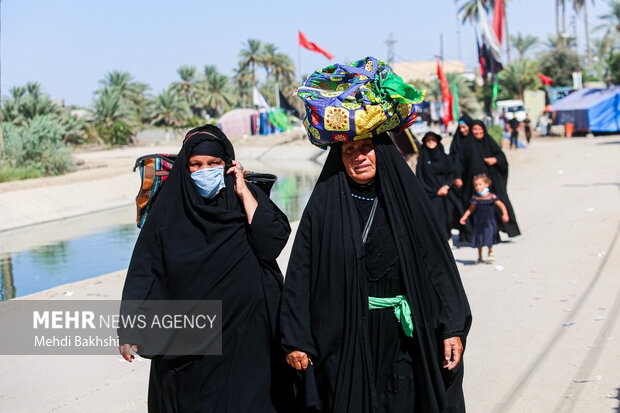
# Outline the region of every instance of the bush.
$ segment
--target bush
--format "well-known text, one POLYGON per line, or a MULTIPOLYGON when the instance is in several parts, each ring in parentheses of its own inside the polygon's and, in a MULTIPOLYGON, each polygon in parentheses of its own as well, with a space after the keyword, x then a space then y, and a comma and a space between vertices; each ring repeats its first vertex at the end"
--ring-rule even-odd
POLYGON ((74 165, 70 151, 65 145, 63 139, 65 132, 63 127, 56 117, 49 115, 44 115, 30 119, 23 127, 16 127, 9 122, 2 123, 5 149, 4 158, 5 167, 9 167, 14 170, 35 169, 43 176, 58 175, 74 170, 74 165))
POLYGON ((500 147, 501 148, 502 147, 503 139, 503 131, 502 127, 498 125, 493 125, 495 126, 488 127, 488 131, 489 135, 493 138, 500 147))
POLYGON ((126 123, 121 121, 117 121, 110 127, 100 126, 96 129, 99 135, 106 143, 113 145, 126 145, 131 142, 132 132, 131 127, 126 123))
POLYGON ((15 167, 17 168, 9 167, 2 167, 0 170, 0 182, 5 182, 19 180, 35 178, 42 177, 41 173, 38 169, 32 168, 25 168, 15 167))

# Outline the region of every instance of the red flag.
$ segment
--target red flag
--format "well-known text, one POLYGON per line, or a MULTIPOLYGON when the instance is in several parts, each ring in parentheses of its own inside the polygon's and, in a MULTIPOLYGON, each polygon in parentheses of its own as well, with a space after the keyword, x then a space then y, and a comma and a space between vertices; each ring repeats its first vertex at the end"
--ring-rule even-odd
POLYGON ((495 0, 494 12, 493 21, 492 27, 501 46, 503 37, 503 32, 505 13, 504 4, 504 0, 495 0))
POLYGON ((314 43, 307 40, 307 39, 304 34, 300 31, 298 31, 299 35, 299 44, 303 47, 311 51, 317 52, 323 54, 326 58, 330 60, 334 58, 334 56, 314 43))
POLYGON ((443 122, 446 126, 452 119, 451 102, 451 95, 449 89, 449 85, 446 77, 442 69, 441 64, 438 59, 437 64, 437 76, 440 82, 442 97, 444 104, 444 111, 443 122))
POLYGON ((553 86, 553 79, 544 75, 540 73, 537 74, 537 75, 543 84, 546 85, 553 86))

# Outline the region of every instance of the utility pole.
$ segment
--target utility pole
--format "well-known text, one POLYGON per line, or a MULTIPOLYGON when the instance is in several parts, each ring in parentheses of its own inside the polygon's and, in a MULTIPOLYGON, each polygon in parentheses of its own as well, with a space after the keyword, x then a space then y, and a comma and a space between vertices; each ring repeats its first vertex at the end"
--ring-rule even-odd
POLYGON ((443 33, 440 33, 440 54, 439 56, 442 63, 442 67, 443 69, 444 55, 444 50, 443 37, 443 33))
POLYGON ((393 33, 390 33, 389 37, 388 38, 385 42, 387 46, 388 51, 387 52, 387 60, 389 64, 393 64, 395 59, 395 47, 394 47, 397 42, 393 37, 393 33))
POLYGON ((504 9, 504 21, 506 40, 506 45, 507 61, 509 65, 511 63, 510 46, 508 23, 507 15, 508 15, 506 7, 507 3, 505 0, 501 0, 499 1, 503 1, 504 9))

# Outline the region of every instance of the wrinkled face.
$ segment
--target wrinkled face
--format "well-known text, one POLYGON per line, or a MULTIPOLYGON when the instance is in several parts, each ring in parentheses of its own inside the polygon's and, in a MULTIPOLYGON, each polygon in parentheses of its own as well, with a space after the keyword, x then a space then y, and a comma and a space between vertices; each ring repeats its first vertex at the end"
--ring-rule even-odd
POLYGON ((425 141, 425 145, 427 148, 432 150, 433 149, 437 147, 438 143, 435 137, 431 135, 429 135, 424 139, 425 141))
POLYGON ((474 125, 472 129, 472 133, 475 138, 478 139, 482 139, 484 136, 484 129, 479 125, 474 125))
POLYGON ((224 162, 221 158, 205 155, 192 155, 189 159, 189 163, 188 165, 190 173, 192 173, 202 169, 208 168, 212 168, 220 166, 224 166, 224 162))
POLYGON ((458 126, 460 131, 463 136, 466 136, 469 132, 469 126, 466 124, 459 124, 458 126))
POLYGON ((354 182, 361 184, 369 183, 376 176, 376 158, 374 144, 371 139, 365 139, 360 141, 343 143, 342 148, 342 159, 345 170, 354 182))
POLYGON ((488 185, 485 179, 481 178, 478 178, 474 180, 474 187, 477 193, 478 192, 482 192, 486 187, 487 189, 488 185))

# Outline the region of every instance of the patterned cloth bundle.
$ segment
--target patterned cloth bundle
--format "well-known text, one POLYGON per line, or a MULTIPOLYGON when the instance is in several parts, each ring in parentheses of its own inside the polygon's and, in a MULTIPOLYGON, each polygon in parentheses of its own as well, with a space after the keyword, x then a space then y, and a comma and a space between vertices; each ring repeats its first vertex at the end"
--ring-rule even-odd
POLYGON ((305 102, 306 114, 303 122, 310 140, 314 145, 324 148, 335 142, 353 141, 370 138, 384 132, 396 129, 403 130, 412 125, 416 117, 415 105, 424 101, 425 91, 418 91, 395 74, 389 65, 370 56, 347 65, 336 64, 312 73, 297 90, 297 95, 305 102))

